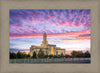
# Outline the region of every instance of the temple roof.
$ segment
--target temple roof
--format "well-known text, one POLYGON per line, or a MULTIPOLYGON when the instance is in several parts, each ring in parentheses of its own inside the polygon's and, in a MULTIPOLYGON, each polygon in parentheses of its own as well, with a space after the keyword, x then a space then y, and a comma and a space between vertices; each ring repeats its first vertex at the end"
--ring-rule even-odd
POLYGON ((39 49, 46 49, 48 47, 36 46, 32 46, 32 48, 39 49))
POLYGON ((50 46, 55 46, 57 45, 49 44, 47 45, 50 46))

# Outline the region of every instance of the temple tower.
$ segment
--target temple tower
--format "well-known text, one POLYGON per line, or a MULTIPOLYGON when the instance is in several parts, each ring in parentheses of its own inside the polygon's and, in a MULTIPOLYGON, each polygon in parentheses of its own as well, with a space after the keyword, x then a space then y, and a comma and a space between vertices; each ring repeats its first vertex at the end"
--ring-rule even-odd
POLYGON ((48 44, 46 32, 44 32, 43 36, 43 40, 41 46, 46 48, 48 44))

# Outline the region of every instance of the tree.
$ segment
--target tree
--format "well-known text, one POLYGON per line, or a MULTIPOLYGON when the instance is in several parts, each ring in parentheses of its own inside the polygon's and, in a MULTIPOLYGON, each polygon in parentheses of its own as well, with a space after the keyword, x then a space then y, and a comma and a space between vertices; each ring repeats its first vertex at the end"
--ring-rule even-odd
POLYGON ((64 58, 64 56, 62 52, 61 54, 61 58, 64 58))
POLYGON ((48 55, 43 56, 46 58, 48 58, 48 55))
POLYGON ((17 53, 13 52, 9 52, 9 57, 10 59, 14 59, 19 58, 17 59, 25 58, 29 58, 30 56, 30 54, 26 54, 26 52, 22 52, 18 51, 17 53))
POLYGON ((27 56, 26 52, 21 52, 22 59, 23 58, 27 58, 27 56))
POLYGON ((27 56, 29 59, 30 55, 30 54, 28 54, 27 56))
POLYGON ((82 51, 74 51, 71 53, 71 57, 74 58, 87 58, 85 57, 89 58, 90 56, 90 54, 87 50, 84 54, 82 51))
POLYGON ((87 50, 85 53, 85 57, 90 58, 90 54, 87 50))
POLYGON ((18 57, 17 56, 16 53, 12 52, 12 54, 10 51, 9 57, 10 55, 10 59, 14 59, 18 57))
POLYGON ((44 58, 44 53, 41 48, 38 53, 38 57, 40 58, 44 58))
POLYGON ((52 58, 53 57, 52 53, 50 56, 49 54, 49 58, 52 58))
POLYGON ((54 55, 53 58, 57 58, 57 55, 54 55))
POLYGON ((78 51, 76 55, 76 57, 80 58, 84 58, 84 53, 82 51, 78 51))
POLYGON ((36 52, 34 50, 32 58, 36 58, 36 52))
POLYGON ((71 56, 66 54, 65 57, 67 58, 71 58, 69 57, 71 56))
POLYGON ((61 55, 57 55, 57 58, 61 58, 61 55))
POLYGON ((22 58, 22 54, 19 50, 17 53, 17 58, 22 58))
POLYGON ((72 51, 71 55, 74 59, 75 58, 76 52, 77 51, 72 51))

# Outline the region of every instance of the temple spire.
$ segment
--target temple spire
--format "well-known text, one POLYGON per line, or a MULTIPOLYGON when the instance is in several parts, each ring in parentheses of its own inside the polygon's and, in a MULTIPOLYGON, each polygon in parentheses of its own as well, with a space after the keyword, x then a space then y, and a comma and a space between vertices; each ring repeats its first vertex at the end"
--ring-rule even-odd
POLYGON ((47 37, 46 32, 44 32, 43 36, 43 40, 46 45, 47 37))
POLYGON ((41 46, 44 47, 46 47, 48 44, 47 38, 46 29, 44 25, 44 29, 43 40, 41 46))

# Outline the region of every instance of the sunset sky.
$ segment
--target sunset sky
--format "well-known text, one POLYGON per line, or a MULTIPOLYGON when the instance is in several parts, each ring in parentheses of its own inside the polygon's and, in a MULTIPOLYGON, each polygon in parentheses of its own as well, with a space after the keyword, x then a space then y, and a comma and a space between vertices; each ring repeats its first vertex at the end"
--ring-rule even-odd
POLYGON ((89 50, 90 52, 90 35, 91 37, 90 30, 90 20, 91 22, 90 15, 90 10, 82 9, 84 10, 23 10, 14 9, 10 10, 10 26, 9 24, 10 30, 9 32, 10 36, 10 51, 15 51, 20 50, 25 51, 29 51, 29 49, 31 46, 32 45, 41 45, 43 38, 43 36, 44 30, 47 34, 47 39, 49 44, 54 44, 58 47, 60 47, 66 49, 66 52, 74 50, 82 50, 80 51, 89 50))

